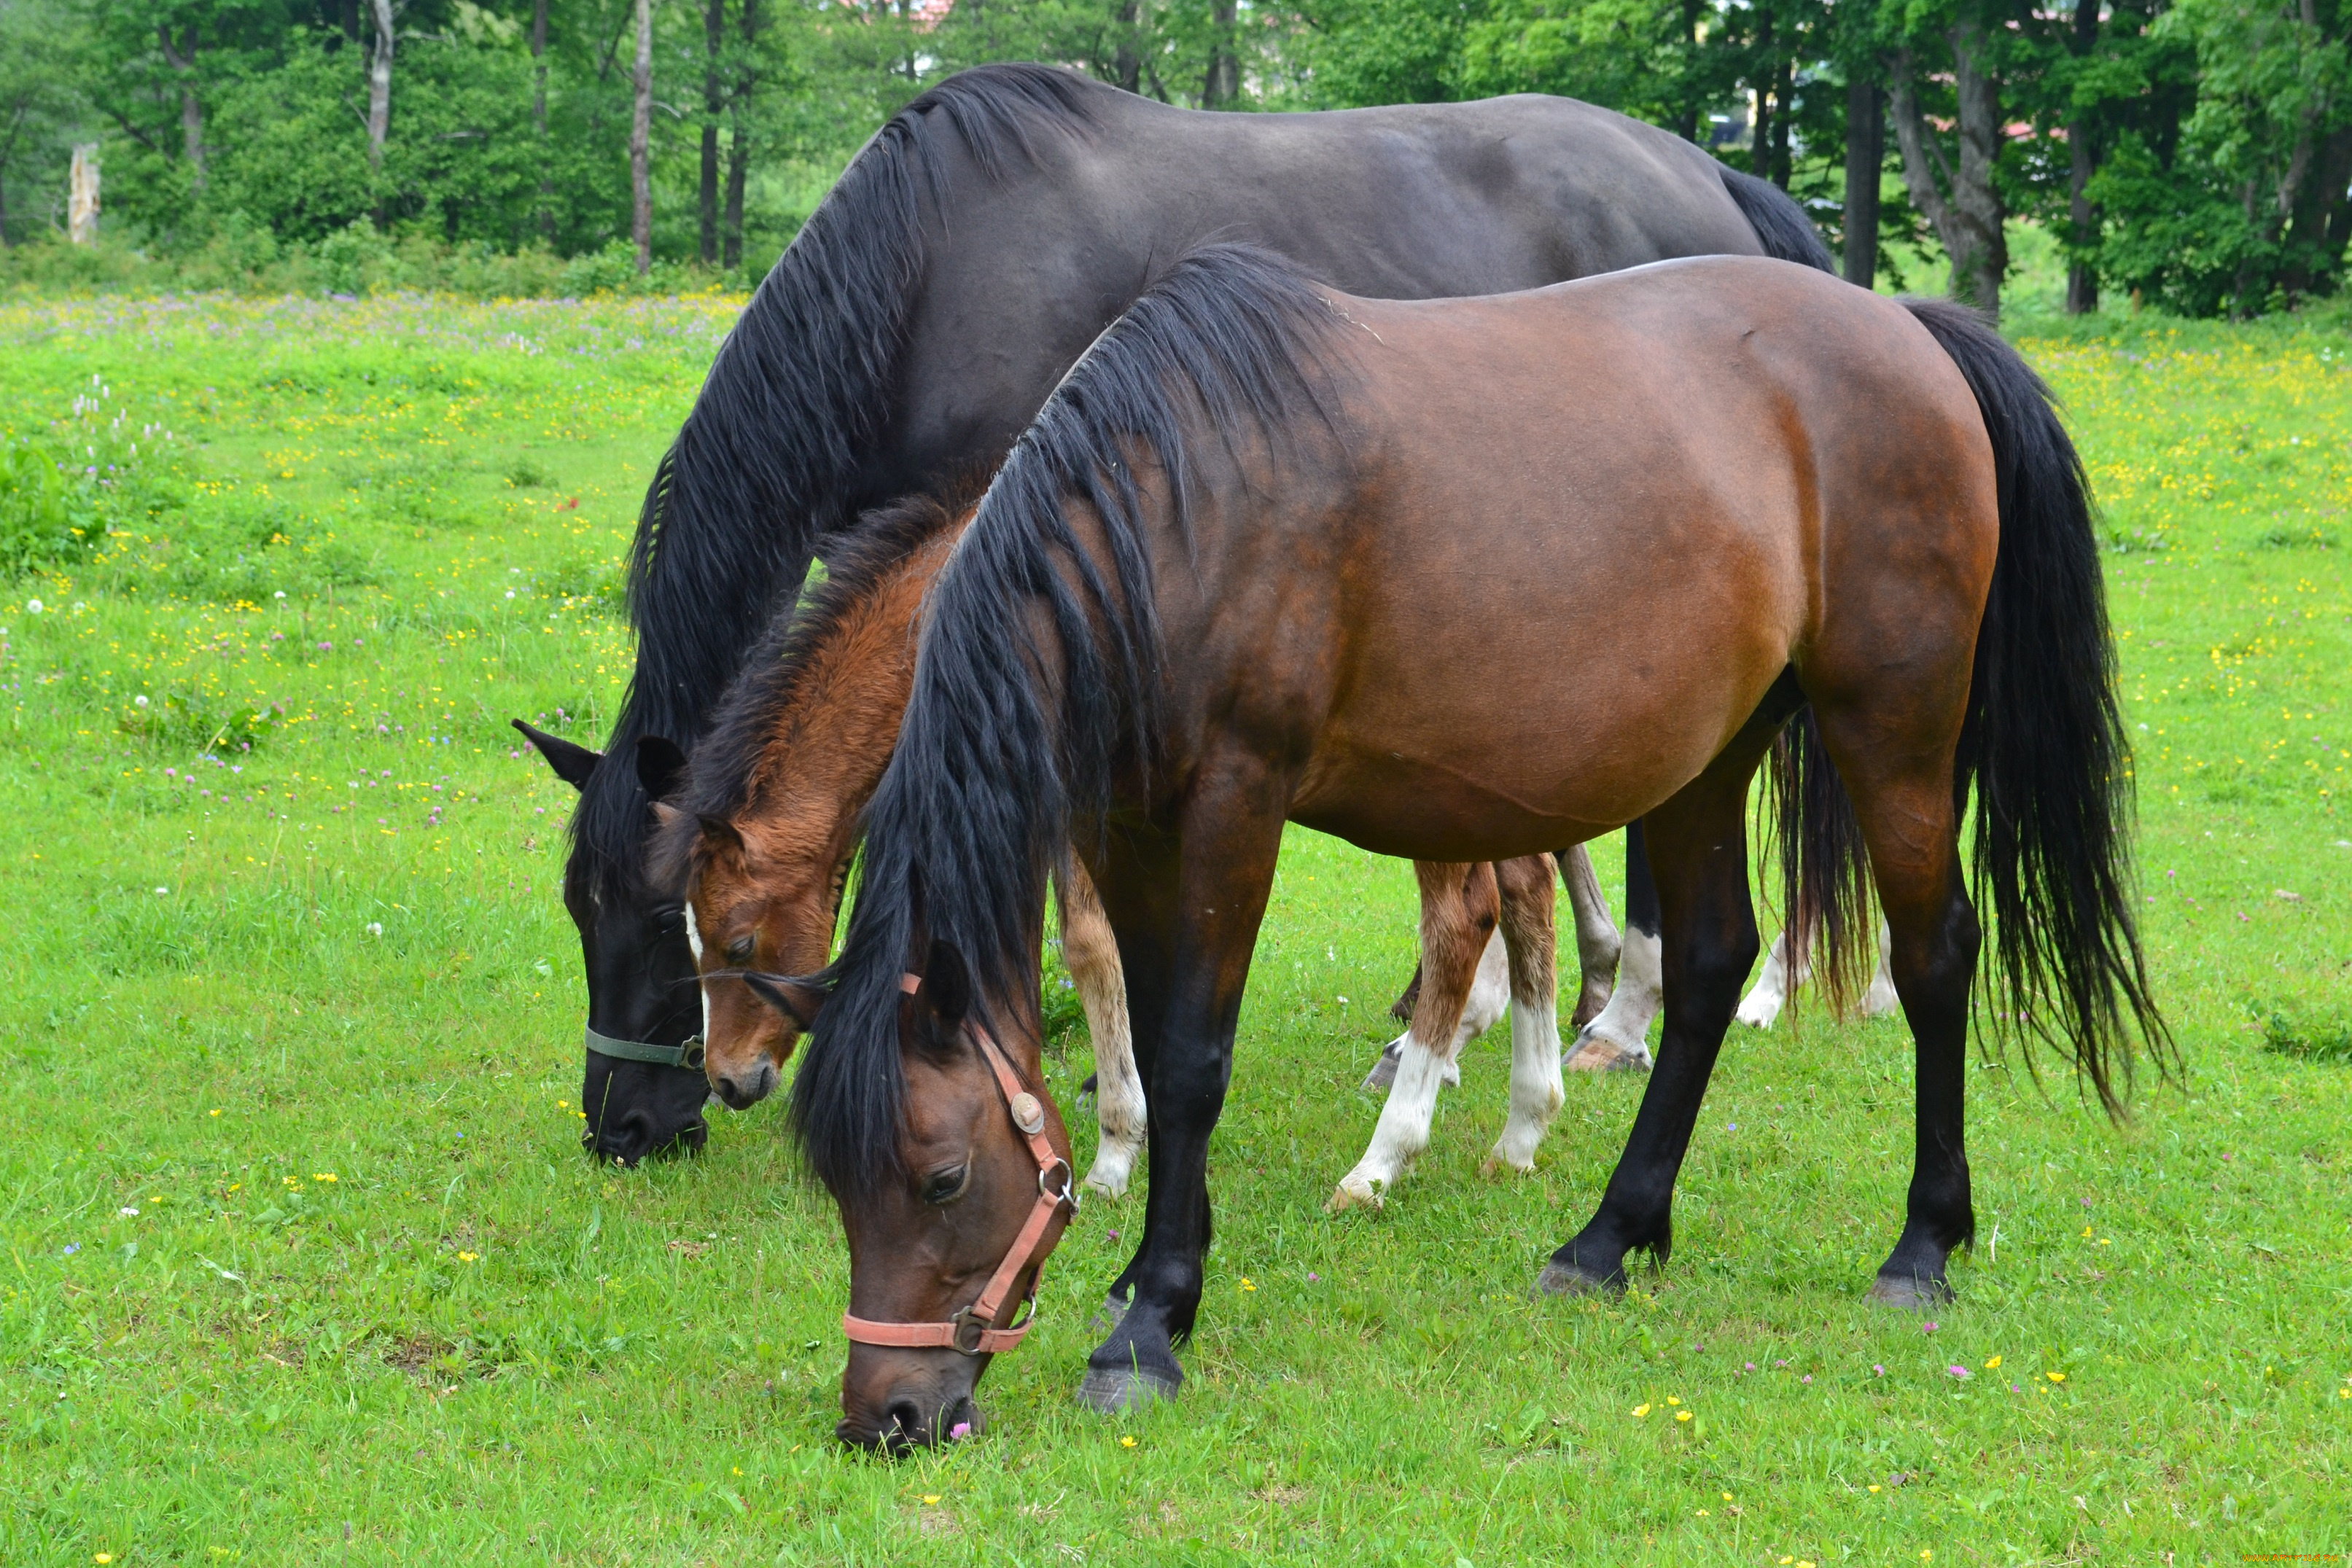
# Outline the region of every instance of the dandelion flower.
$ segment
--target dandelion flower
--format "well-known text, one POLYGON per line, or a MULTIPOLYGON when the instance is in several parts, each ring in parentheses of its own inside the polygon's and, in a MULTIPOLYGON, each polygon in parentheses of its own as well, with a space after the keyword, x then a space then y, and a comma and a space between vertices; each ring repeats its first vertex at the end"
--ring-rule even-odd
POLYGON ((1632 1415, 1636 1418, 1645 1417, 1653 1407, 1651 1404, 1645 1402, 1633 1408, 1632 1415))
POLYGON ((1132 1448, 1137 1446, 1137 1439, 1131 1436, 1122 1436, 1119 1441, 1122 1448, 1132 1448))

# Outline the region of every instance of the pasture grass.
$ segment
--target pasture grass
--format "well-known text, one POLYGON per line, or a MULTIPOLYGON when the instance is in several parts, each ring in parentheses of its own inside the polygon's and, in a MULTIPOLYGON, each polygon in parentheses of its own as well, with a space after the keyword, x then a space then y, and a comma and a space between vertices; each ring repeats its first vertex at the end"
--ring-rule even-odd
MULTIPOLYGON (((1379 1217, 1322 1213, 1378 1109, 1355 1091, 1413 954, 1409 868, 1294 834, 1259 954, 1213 1173, 1219 1232, 1181 1402, 1123 1422, 1073 1408, 1092 1309, 1134 1239, 1140 1197, 1088 1207, 1050 1268, 1042 1327, 982 1385, 992 1429, 954 1450, 891 1465, 833 1445, 845 1265, 829 1202, 799 1170, 772 1104, 716 1120, 702 1158, 612 1171, 577 1155, 579 960, 555 892, 568 792, 512 744, 510 715, 593 737, 613 710, 629 660, 612 587, 636 499, 728 318, 727 302, 539 305, 197 300, 0 305, 0 434, 54 453, 169 427, 77 494, 113 531, 0 601, 0 958, 1 1559, 12 1563, 836 1563, 2236 1562, 2252 1553, 2352 1552, 2352 1167, 2344 1147, 2352 1088, 2352 338, 2311 319, 2236 329, 2119 319, 2028 345, 2065 396, 2103 498, 2128 717, 2138 748, 2146 933, 2187 1070, 2110 1127, 2056 1064, 1982 1060, 1970 1077, 1979 1239, 1933 1322, 1870 1309, 1862 1295, 1895 1233, 1909 1161, 1909 1054, 1900 1024, 1797 1019, 1730 1040, 1681 1185, 1676 1255, 1621 1301, 1528 1301, 1541 1259, 1591 1212, 1642 1088, 1630 1078, 1577 1082, 1532 1178, 1487 1185, 1475 1172, 1502 1118, 1507 1051, 1475 1046, 1426 1155, 1379 1217)), ((1066 1105, 1088 1066, 1079 1048, 1053 1069, 1066 1105)))

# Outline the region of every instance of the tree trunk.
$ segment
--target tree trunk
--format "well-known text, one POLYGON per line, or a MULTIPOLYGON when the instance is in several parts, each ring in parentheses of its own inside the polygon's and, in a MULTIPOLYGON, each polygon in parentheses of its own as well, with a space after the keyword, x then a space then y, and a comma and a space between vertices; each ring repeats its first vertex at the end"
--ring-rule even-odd
POLYGON ((706 69, 704 84, 704 119, 701 130, 698 204, 700 260, 705 267, 717 266, 719 254, 719 120, 724 105, 720 68, 724 39, 724 0, 706 0, 706 69))
POLYGON ((741 0, 739 26, 745 63, 738 76, 730 107, 730 131, 723 229, 722 266, 730 272, 742 266, 745 193, 751 139, 745 113, 758 78, 748 63, 752 58, 759 28, 756 0, 741 0))
POLYGON ((1857 69, 1849 84, 1847 98, 1847 134, 1843 208, 1844 238, 1843 274, 1846 280, 1865 289, 1874 287, 1878 244, 1881 172, 1884 161, 1884 109, 1882 89, 1857 69))
POLYGON ((1120 32, 1114 61, 1114 72, 1118 87, 1130 93, 1139 93, 1142 61, 1138 47, 1141 17, 1140 0, 1125 0, 1118 11, 1118 23, 1120 32))
POLYGON ((158 31, 163 52, 168 66, 181 78, 180 95, 184 158, 192 169, 192 189, 199 193, 205 188, 206 179, 202 107, 194 82, 198 40, 195 26, 191 23, 184 30, 182 46, 175 51, 168 25, 159 25, 158 31))
POLYGON ((1793 60, 1783 55, 1774 73, 1774 96, 1777 112, 1773 127, 1769 170, 1766 177, 1784 191, 1789 189, 1792 175, 1790 140, 1791 117, 1789 106, 1793 95, 1793 60))
POLYGON ((100 175, 98 163, 99 143, 87 143, 73 147, 69 167, 68 208, 68 235, 70 243, 79 246, 93 244, 97 235, 97 223, 100 211, 100 175))
POLYGON ((2007 268, 2001 204, 1990 179, 2000 136, 1997 85, 1983 68, 1983 37, 1972 22, 1953 29, 1959 104, 1959 161, 1957 173, 1933 136, 1916 100, 1915 63, 1906 50, 1888 60, 1889 109, 1896 134, 1905 184, 1914 204, 1929 221, 1952 260, 1951 293, 1998 318, 2000 283, 2007 268))
POLYGON ((1698 26, 1702 13, 1701 0, 1681 0, 1681 16, 1685 53, 1678 73, 1677 94, 1681 100, 1674 128, 1675 133, 1687 141, 1697 142, 1703 105, 1692 89, 1690 63, 1698 57, 1699 44, 1698 26))
MULTIPOLYGON (((2073 245, 2079 249, 2097 243, 2101 214, 2088 197, 2088 186, 2097 169, 2098 129, 2089 113, 2077 108, 2066 122, 2070 159, 2069 225, 2073 245)), ((2070 316, 2095 313, 2099 301, 2099 281, 2095 265, 2078 254, 2069 259, 2065 309, 2070 316)), ((2101 0, 2076 0, 2069 48, 2077 59, 2086 57, 2096 47, 2101 0)))
POLYGON ((1989 42, 1979 23, 1965 18, 1951 29, 1958 111, 1959 160, 1952 203, 1960 219, 1963 245, 1952 248, 1954 293, 1998 319, 2000 288, 2007 268, 2003 204, 1993 177, 2002 140, 1998 78, 1992 74, 1989 42))
POLYGON ((367 126, 370 168, 380 172, 388 129, 393 65, 396 42, 393 0, 370 0, 374 36, 369 64, 369 103, 367 126))
POLYGON ((1238 60, 1234 49, 1234 31, 1237 14, 1237 0, 1212 0, 1213 32, 1212 53, 1203 87, 1202 107, 1216 110, 1229 108, 1238 98, 1238 60))
POLYGON ((554 233, 553 187, 547 162, 547 94, 548 67, 545 56, 549 15, 548 0, 534 0, 530 48, 535 66, 533 120, 542 172, 539 186, 538 226, 542 239, 551 246, 554 233))
POLYGON ((650 0, 636 0, 637 39, 634 74, 634 108, 629 143, 633 201, 633 236, 639 276, 650 273, 651 209, 649 143, 652 85, 652 16, 650 0))
POLYGON ((1770 145, 1775 110, 1770 90, 1778 74, 1769 64, 1774 42, 1773 19, 1768 11, 1759 18, 1757 45, 1763 67, 1754 77, 1755 110, 1751 133, 1750 172, 1759 179, 1770 177, 1770 145))

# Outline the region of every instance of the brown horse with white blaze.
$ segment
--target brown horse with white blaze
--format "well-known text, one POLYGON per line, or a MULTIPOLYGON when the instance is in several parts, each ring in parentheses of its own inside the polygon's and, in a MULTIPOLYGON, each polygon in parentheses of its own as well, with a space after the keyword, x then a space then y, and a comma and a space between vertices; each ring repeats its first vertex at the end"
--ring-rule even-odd
MULTIPOLYGON (((2111 1105, 2138 1035, 2162 1042, 2131 922, 2125 824, 2128 772, 2082 469, 2038 380, 1989 328, 1956 306, 1888 300, 1782 262, 1706 257, 1491 298, 1391 304, 1333 294, 1261 252, 1214 246, 1180 262, 1087 351, 1016 446, 931 594, 913 692, 895 757, 867 812, 865 879, 793 1094, 796 1130, 845 1216, 857 1314, 919 1331, 970 1314, 988 1271, 1010 1260, 1034 1280, 1033 1192, 1008 1174, 986 1199, 937 1186, 943 1169, 1025 1164, 984 1058, 1034 1063, 1037 940, 1050 867, 1076 841, 1117 931, 1153 1129, 1145 1235, 1118 1282, 1130 1306, 1090 1361, 1081 1397, 1108 1410, 1175 1393, 1209 1245, 1208 1141, 1226 1093, 1240 1005, 1286 820, 1388 854, 1467 862, 1517 857, 1643 820, 1662 904, 1666 1027, 1629 1142, 1593 1219, 1553 1254, 1541 1291, 1617 1287, 1632 1249, 1669 1250, 1673 1182, 1758 942, 1745 866, 1747 787, 1777 732, 1808 701, 1856 810, 1918 1060, 1916 1165, 1904 1226, 1872 1294, 1917 1306, 1947 1292, 1946 1259, 1974 1228, 1963 1132, 1964 1046, 1980 934, 1958 836, 1973 792, 1977 890, 1993 914, 1999 1010, 2060 1037, 2111 1105), (1562 623, 1543 583, 1579 581, 1580 613, 1562 623)), ((894 1380, 966 1400, 984 1359, 871 1346, 844 1394, 848 1436, 877 1434, 894 1380)))

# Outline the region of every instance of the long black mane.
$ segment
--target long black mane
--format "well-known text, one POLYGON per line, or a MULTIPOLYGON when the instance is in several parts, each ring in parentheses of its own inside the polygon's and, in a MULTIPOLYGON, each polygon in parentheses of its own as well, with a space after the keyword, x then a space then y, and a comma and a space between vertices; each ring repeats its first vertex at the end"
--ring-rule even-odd
POLYGON ((732 820, 755 804, 754 785, 786 714, 803 695, 813 655, 828 645, 887 579, 927 542, 953 526, 981 493, 977 481, 943 498, 919 494, 863 513, 855 528, 829 547, 824 580, 792 608, 777 614, 719 702, 672 800, 688 823, 706 816, 732 820))
POLYGON ((842 956, 816 981, 832 993, 795 1080, 792 1117, 815 1173, 838 1193, 871 1189, 895 1168, 903 1092, 898 1034, 899 981, 919 941, 950 943, 972 968, 977 1006, 1036 983, 1032 952, 1051 867, 1066 850, 1072 821, 1104 810, 1120 758, 1153 756, 1161 656, 1144 498, 1131 462, 1150 460, 1180 529, 1204 442, 1224 452, 1238 431, 1278 432, 1299 413, 1325 415, 1335 310, 1289 262, 1245 246, 1211 246, 1188 254, 1106 331, 1071 371, 1010 455, 933 590, 913 692, 893 760, 868 810, 865 872, 842 956), (1074 509, 1098 517, 1108 576, 1070 526, 1074 509))
MULTIPOLYGON (((962 72, 914 99, 867 142, 766 277, 719 353, 696 403, 650 485, 630 556, 629 603, 639 643, 635 674, 611 734, 607 750, 625 759, 641 736, 660 736, 689 747, 761 626, 798 594, 819 539, 843 523, 844 490, 879 413, 925 257, 917 171, 939 191, 942 162, 924 154, 950 136, 992 180, 1018 158, 1034 159, 1040 132, 1083 134, 1088 122, 1083 79, 1046 67, 1003 64, 962 72)), ((647 820, 632 766, 597 768, 573 821, 575 855, 602 883, 626 883, 647 820)))

